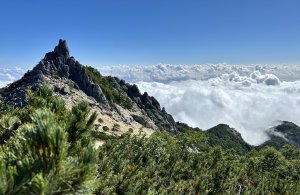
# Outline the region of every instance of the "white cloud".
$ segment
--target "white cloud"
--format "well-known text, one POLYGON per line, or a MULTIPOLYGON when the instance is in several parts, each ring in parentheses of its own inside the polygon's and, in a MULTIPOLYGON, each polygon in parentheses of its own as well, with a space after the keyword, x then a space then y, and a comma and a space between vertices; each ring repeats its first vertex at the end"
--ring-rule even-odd
POLYGON ((0 81, 0 88, 4 87, 8 84, 12 82, 8 81, 0 81))
MULTIPOLYGON (((276 75, 280 80, 285 81, 289 81, 300 80, 300 65, 231 65, 222 63, 224 64, 211 64, 189 65, 178 65, 162 64, 146 66, 139 65, 135 66, 129 66, 125 65, 101 67, 99 68, 102 74, 107 75, 113 75, 125 79, 126 81, 133 82, 143 81, 152 82, 161 82, 166 83, 172 81, 179 81, 192 79, 197 80, 206 80, 219 77, 225 74, 231 74, 235 72, 242 77, 244 76, 249 77, 250 73, 256 72, 257 74, 268 75, 276 75)), ((277 82, 271 78, 266 82, 277 82)))
POLYGON ((192 126, 207 129, 221 123, 225 123, 237 129, 245 140, 254 145, 262 143, 268 139, 266 130, 275 125, 277 120, 285 120, 300 124, 300 66, 296 65, 236 65, 222 64, 190 65, 178 65, 160 64, 149 66, 122 66, 104 67, 100 68, 101 73, 105 75, 114 75, 131 82, 137 83, 141 91, 146 91, 158 99, 162 106, 178 121, 184 122, 192 126))
POLYGON ((10 80, 16 80, 16 79, 12 74, 8 73, 6 73, 5 76, 10 80))
POLYGON ((202 81, 189 80, 187 81, 177 81, 166 84, 154 82, 139 82, 137 83, 141 91, 145 91, 157 98, 160 103, 165 107, 167 111, 171 113, 176 120, 187 123, 192 126, 207 129, 220 123, 224 123, 236 128, 247 142, 255 145, 259 144, 268 139, 265 130, 273 126, 275 121, 280 120, 285 120, 294 122, 300 125, 300 81, 292 82, 282 82, 281 85, 270 86, 262 84, 253 84, 250 86, 246 86, 241 82, 233 82, 219 81, 217 85, 214 80, 202 81))
POLYGON ((0 68, 0 87, 3 87, 10 83, 11 83, 16 80, 22 77, 23 75, 26 71, 25 69, 17 68, 7 69, 9 68, 0 68))

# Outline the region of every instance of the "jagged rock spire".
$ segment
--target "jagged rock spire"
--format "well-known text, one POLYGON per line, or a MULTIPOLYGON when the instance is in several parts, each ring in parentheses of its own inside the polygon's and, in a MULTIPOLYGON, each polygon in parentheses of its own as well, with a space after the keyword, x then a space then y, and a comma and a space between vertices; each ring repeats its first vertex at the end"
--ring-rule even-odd
POLYGON ((61 59, 68 59, 70 58, 70 54, 68 46, 66 40, 60 39, 58 45, 53 49, 55 50, 47 53, 46 54, 43 60, 46 61, 52 61, 58 58, 61 59))
POLYGON ((66 40, 64 40, 60 39, 58 45, 55 47, 54 52, 59 56, 63 55, 64 57, 68 58, 69 56, 69 50, 66 40))

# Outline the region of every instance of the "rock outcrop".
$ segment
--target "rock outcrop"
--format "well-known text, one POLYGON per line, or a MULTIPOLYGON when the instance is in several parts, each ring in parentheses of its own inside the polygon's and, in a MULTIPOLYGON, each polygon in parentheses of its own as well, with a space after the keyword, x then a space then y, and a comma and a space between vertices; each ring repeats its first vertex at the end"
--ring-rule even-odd
POLYGON ((24 100, 25 94, 25 90, 30 87, 32 88, 44 82, 44 76, 49 76, 55 78, 60 78, 69 79, 74 82, 75 86, 87 94, 87 95, 92 97, 100 103, 108 105, 108 103, 100 87, 93 82, 85 71, 84 66, 79 63, 74 57, 70 57, 68 48, 67 44, 65 40, 59 40, 59 44, 55 47, 54 51, 47 53, 43 59, 30 71, 25 74, 20 80, 10 85, 4 92, 5 101, 12 102, 17 106, 21 106, 25 104, 24 100))

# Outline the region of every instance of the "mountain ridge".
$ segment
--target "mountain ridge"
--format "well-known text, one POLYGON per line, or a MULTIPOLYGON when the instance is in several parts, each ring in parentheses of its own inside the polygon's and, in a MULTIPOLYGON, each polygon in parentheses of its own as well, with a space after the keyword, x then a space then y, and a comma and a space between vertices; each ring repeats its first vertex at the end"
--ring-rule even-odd
MULTIPOLYGON (((137 86, 128 83, 115 77, 107 77, 103 76, 94 68, 85 66, 79 63, 74 57, 70 56, 70 52, 66 41, 61 39, 53 51, 46 53, 44 58, 31 70, 29 71, 19 80, 2 89, 1 91, 4 102, 10 103, 17 107, 22 107, 26 105, 26 91, 30 89, 34 90, 39 86, 44 84, 49 86, 59 95, 64 98, 70 98, 66 96, 72 96, 77 97, 73 94, 81 95, 92 104, 97 106, 100 111, 106 111, 108 115, 113 115, 118 119, 114 123, 125 123, 129 126, 133 121, 142 125, 138 128, 147 128, 153 130, 161 129, 175 134, 177 130, 173 117, 166 112, 164 108, 161 108, 157 100, 146 93, 141 94, 137 86), (123 109, 124 105, 121 103, 125 102, 135 107, 123 109), (127 109, 125 114, 122 112, 127 109)), ((80 101, 79 97, 76 102, 80 101)))

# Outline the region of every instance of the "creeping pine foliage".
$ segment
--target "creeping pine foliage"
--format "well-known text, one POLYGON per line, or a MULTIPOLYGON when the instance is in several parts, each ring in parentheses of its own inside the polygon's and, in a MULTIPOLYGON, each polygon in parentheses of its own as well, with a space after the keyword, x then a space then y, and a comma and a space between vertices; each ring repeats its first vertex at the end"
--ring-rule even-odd
POLYGON ((233 150, 225 150, 220 147, 211 147, 203 145, 196 145, 197 142, 202 142, 206 139, 204 134, 195 138, 195 132, 190 132, 186 131, 184 136, 180 134, 174 138, 163 132, 156 132, 148 138, 127 134, 113 141, 109 141, 99 149, 99 159, 98 174, 100 181, 99 186, 97 190, 97 194, 294 194, 299 191, 300 183, 300 161, 299 150, 289 145, 285 146, 278 151, 273 148, 266 147, 259 151, 253 150, 243 155, 233 150), (183 142, 187 140, 188 146, 183 142), (191 141, 194 137, 194 143, 191 141))
MULTIPOLYGON (((165 132, 156 131, 149 137, 142 135, 133 135, 131 130, 118 137, 107 134, 103 131, 97 131, 94 127, 94 122, 97 118, 97 114, 92 112, 87 103, 82 102, 73 106, 72 110, 67 110, 63 101, 54 95, 51 90, 44 86, 40 86, 36 91, 27 93, 27 106, 23 108, 13 108, 1 103, 0 128, 0 194, 124 194, 282 194, 298 194, 300 187, 300 150, 288 145, 286 145, 278 150, 271 147, 244 147, 244 143, 239 140, 232 142, 233 134, 218 136, 212 132, 206 133, 198 129, 194 129, 183 124, 178 124, 179 133, 171 136, 165 132), (94 139, 104 140, 105 144, 96 150, 94 139), (227 138, 222 141, 227 143, 222 143, 221 137, 227 138)), ((225 132, 225 126, 218 126, 219 131, 225 132)))
POLYGON ((96 175, 96 162, 97 153, 94 148, 93 139, 86 139, 88 130, 92 128, 93 120, 96 120, 93 113, 89 118, 89 110, 86 103, 81 103, 77 105, 70 111, 66 110, 64 106, 64 102, 53 95, 51 90, 42 85, 36 92, 27 92, 28 105, 24 108, 14 110, 1 117, 0 122, 1 135, 0 158, 0 194, 75 194, 73 193, 87 194, 91 193, 95 187, 97 182, 96 175), (73 125, 75 117, 77 125, 73 125))

